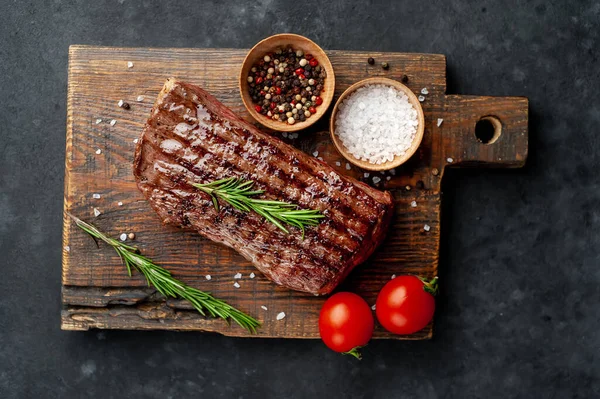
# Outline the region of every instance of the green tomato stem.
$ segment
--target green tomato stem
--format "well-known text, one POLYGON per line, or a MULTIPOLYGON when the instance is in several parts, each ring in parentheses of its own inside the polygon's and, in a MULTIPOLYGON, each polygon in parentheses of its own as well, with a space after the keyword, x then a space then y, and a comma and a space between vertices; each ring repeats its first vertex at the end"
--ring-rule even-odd
POLYGON ((355 357, 356 359, 361 360, 362 358, 362 356, 359 350, 364 346, 358 346, 346 352, 341 353, 344 355, 350 355, 355 357))

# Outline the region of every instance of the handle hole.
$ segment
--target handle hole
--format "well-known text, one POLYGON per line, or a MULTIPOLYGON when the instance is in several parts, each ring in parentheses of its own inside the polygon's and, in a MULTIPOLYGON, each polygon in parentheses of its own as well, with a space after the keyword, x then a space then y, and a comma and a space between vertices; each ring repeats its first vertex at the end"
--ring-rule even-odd
POLYGON ((492 144, 496 142, 501 135, 502 125, 500 121, 497 117, 493 116, 485 116, 480 119, 476 124, 475 129, 475 136, 481 143, 486 144, 492 144))

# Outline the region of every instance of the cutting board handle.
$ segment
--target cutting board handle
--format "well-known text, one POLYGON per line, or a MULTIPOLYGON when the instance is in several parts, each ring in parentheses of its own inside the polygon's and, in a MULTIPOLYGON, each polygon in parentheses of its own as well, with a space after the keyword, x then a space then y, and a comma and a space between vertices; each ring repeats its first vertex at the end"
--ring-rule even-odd
POLYGON ((522 167, 526 161, 528 149, 528 99, 523 97, 499 97, 451 95, 445 97, 445 117, 441 125, 437 128, 437 120, 434 124, 434 129, 440 129, 442 136, 442 166, 482 166, 512 168, 522 167))

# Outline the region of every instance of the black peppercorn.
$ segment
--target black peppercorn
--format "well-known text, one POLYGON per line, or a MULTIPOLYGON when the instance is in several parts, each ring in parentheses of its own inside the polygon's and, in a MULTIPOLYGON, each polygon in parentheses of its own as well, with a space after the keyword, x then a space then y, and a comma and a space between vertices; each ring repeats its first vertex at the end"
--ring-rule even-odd
POLYGON ((382 64, 381 65, 384 70, 388 70, 389 68, 389 64, 386 62, 382 62, 382 64))
POLYGON ((374 65, 375 61, 374 58, 370 57, 368 59, 368 64, 373 65, 374 65))
POLYGON ((424 189, 424 182, 421 180, 420 180, 416 182, 416 188, 419 189, 424 189))
POLYGON ((405 74, 403 75, 402 75, 401 79, 402 83, 407 83, 408 81, 409 80, 407 75, 405 74))

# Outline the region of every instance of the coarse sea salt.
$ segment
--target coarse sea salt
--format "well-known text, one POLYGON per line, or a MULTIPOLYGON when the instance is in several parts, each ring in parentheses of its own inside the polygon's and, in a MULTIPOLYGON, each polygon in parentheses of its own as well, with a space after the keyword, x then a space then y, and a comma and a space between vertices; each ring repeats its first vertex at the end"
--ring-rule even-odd
POLYGON ((209 274, 205 276, 206 280, 211 280, 212 278, 213 277, 209 274))
POLYGON ((240 284, 237 282, 235 282, 234 285, 235 288, 240 288, 240 284))
POLYGON ((255 277, 255 273, 251 272, 253 273, 250 273, 249 277, 252 279, 256 278, 255 277))
POLYGON ((99 199, 101 198, 100 194, 95 193, 91 196, 95 199, 99 199))
POLYGON ((269 309, 265 306, 263 305, 262 304, 261 309, 262 309, 266 311, 267 310, 269 309))
POLYGON ((423 228, 425 230, 423 231, 429 232, 431 228, 428 224, 425 224, 423 228))
POLYGON ((234 275, 234 279, 240 279, 242 278, 242 274, 240 273, 238 273, 234 275))
POLYGON ((286 316, 285 312, 281 312, 277 314, 276 318, 277 320, 281 320, 286 317, 286 316))
POLYGON ((101 213, 101 211, 99 209, 95 208, 93 208, 93 212, 95 217, 98 217, 101 213))
POLYGON ((418 124, 418 118, 417 111, 410 102, 406 94, 398 89, 384 85, 368 85, 358 89, 340 104, 338 113, 335 121, 336 127, 335 132, 350 154, 356 158, 374 164, 382 164, 393 160, 395 156, 406 152, 410 147, 416 135, 418 124))
POLYGON ((438 118, 437 121, 437 127, 440 127, 441 126, 443 122, 443 118, 438 118))
POLYGON ((125 241, 127 240, 127 234, 123 233, 120 236, 120 240, 124 242, 125 241))

